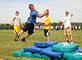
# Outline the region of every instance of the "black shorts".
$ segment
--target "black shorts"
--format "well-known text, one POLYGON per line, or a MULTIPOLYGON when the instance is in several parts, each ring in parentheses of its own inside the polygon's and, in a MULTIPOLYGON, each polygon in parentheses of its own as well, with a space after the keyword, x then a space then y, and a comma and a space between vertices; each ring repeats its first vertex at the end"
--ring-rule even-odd
POLYGON ((29 23, 25 23, 24 28, 23 26, 23 30, 25 33, 28 29, 28 34, 33 34, 34 32, 34 24, 32 23, 27 24, 29 23))
POLYGON ((45 29, 44 30, 44 36, 46 36, 46 37, 50 35, 50 34, 49 30, 45 29))

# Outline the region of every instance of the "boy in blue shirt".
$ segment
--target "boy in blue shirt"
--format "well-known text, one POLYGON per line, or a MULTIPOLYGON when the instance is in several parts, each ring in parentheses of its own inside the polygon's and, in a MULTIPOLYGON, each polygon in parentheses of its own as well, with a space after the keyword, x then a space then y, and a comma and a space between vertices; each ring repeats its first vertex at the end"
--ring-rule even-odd
POLYGON ((28 35, 26 37, 22 37, 22 42, 26 42, 26 40, 25 39, 32 35, 34 32, 34 25, 36 24, 36 20, 38 16, 40 18, 46 15, 46 11, 44 11, 44 14, 39 14, 35 9, 34 5, 33 4, 29 4, 30 14, 30 16, 25 24, 23 28, 23 30, 21 30, 17 36, 17 39, 24 31, 25 33, 28 29, 28 35))

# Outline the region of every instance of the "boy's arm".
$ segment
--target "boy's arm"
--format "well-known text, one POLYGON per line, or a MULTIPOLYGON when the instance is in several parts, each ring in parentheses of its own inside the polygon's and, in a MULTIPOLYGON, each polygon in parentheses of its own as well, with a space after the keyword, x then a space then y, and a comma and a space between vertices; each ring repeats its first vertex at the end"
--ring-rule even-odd
POLYGON ((20 20, 20 25, 22 28, 21 18, 20 20))
POLYGON ((39 14, 39 16, 37 17, 41 18, 45 16, 45 14, 39 14))
POLYGON ((41 18, 45 16, 46 15, 46 11, 45 10, 43 14, 38 14, 38 17, 41 18))
POLYGON ((74 14, 71 14, 71 18, 73 15, 74 14))
POLYGON ((13 25, 13 21, 15 20, 15 17, 14 17, 11 22, 11 25, 13 25))

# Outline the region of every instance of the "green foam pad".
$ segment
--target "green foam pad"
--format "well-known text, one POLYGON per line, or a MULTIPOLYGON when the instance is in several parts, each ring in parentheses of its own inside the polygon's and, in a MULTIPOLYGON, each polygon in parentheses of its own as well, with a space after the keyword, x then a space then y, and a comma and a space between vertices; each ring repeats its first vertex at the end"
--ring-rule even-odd
POLYGON ((45 60, 51 60, 51 58, 50 57, 45 55, 41 55, 41 58, 45 60))
POLYGON ((32 55, 34 55, 30 52, 26 52, 22 54, 22 56, 30 58, 32 58, 32 55))
POLYGON ((82 60, 82 53, 77 52, 73 52, 71 53, 64 53, 63 57, 68 60, 82 60))
POLYGON ((67 53, 74 52, 79 48, 79 45, 78 44, 74 44, 62 42, 63 43, 59 43, 57 44, 52 46, 52 50, 54 51, 58 51, 59 53, 59 51, 67 53))
POLYGON ((24 52, 24 50, 20 50, 15 52, 14 53, 13 51, 12 56, 16 57, 20 57, 24 52))
POLYGON ((32 57, 37 58, 41 58, 41 55, 37 53, 36 53, 32 55, 34 56, 32 57))

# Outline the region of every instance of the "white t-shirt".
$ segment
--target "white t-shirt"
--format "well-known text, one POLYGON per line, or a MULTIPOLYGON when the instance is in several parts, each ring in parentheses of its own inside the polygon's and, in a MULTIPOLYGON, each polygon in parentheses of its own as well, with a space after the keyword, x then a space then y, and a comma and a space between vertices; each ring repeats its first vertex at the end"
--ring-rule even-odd
POLYGON ((69 16, 64 17, 64 28, 66 28, 70 27, 71 29, 71 24, 70 20, 71 18, 71 14, 67 15, 69 16))
POLYGON ((13 18, 15 20, 13 21, 14 25, 19 25, 20 27, 21 23, 21 18, 20 17, 15 15, 13 18))

